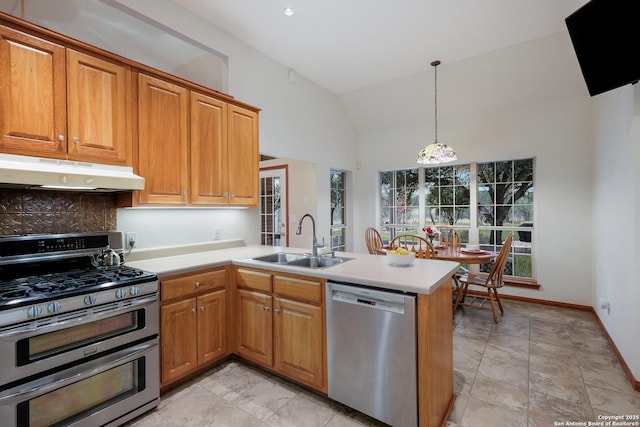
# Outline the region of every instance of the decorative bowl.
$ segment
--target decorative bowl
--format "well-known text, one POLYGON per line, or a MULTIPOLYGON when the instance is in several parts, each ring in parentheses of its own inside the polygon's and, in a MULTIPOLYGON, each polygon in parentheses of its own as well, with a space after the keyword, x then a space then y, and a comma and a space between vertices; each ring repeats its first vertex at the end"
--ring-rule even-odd
POLYGON ((388 263, 393 266, 408 266, 412 264, 415 258, 415 252, 411 252, 407 254, 395 254, 387 253, 386 255, 388 263))

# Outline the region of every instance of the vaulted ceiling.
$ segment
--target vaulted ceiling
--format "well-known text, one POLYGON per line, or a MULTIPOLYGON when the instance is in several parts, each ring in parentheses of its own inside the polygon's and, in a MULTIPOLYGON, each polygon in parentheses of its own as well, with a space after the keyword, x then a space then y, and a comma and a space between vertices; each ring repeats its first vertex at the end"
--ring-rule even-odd
POLYGON ((335 94, 343 94, 426 70, 433 59, 440 59, 444 64, 469 58, 551 35, 566 30, 564 19, 587 1, 583 0, 321 0, 172 0, 175 2, 335 94), (294 15, 288 18, 282 11, 286 8, 294 9, 294 15))

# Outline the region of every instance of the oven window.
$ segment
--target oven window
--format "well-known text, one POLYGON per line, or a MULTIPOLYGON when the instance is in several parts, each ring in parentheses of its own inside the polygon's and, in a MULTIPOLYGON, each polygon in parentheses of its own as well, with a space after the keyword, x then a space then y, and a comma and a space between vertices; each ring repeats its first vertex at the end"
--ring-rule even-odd
POLYGON ((36 360, 95 342, 101 341, 107 338, 123 334, 144 327, 143 309, 114 316, 88 323, 20 340, 17 344, 18 365, 22 366, 36 360))
POLYGON ((18 425, 27 425, 32 427, 65 425, 70 422, 81 418, 100 409, 111 405, 145 389, 144 372, 144 358, 140 358, 56 390, 21 403, 18 406, 18 425))

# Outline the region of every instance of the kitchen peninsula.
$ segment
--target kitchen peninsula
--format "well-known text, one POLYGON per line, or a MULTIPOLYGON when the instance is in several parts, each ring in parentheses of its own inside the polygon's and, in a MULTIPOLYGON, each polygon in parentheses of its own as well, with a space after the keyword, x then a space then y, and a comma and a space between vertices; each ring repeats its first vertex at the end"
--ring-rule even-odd
MULTIPOLYGON (((215 244, 146 252, 134 252, 127 260, 127 265, 154 272, 159 276, 161 293, 161 313, 183 306, 182 317, 189 317, 190 312, 198 319, 190 321, 194 330, 201 320, 212 319, 204 315, 207 298, 215 298, 219 322, 217 344, 212 346, 210 341, 195 333, 192 344, 172 342, 169 350, 195 347, 203 356, 180 364, 180 357, 163 352, 162 371, 168 377, 161 379, 164 388, 205 369, 224 357, 235 354, 326 395, 328 387, 326 370, 325 285, 327 280, 349 283, 416 294, 418 369, 418 426, 443 426, 455 399, 453 388, 453 364, 451 288, 451 276, 458 266, 457 262, 417 260, 409 267, 391 267, 384 256, 344 252, 335 255, 352 259, 329 267, 316 269, 258 261, 253 258, 283 251, 303 253, 307 250, 264 246, 245 246, 240 240, 219 242, 219 250, 215 244), (276 313, 286 304, 298 304, 297 308, 312 310, 303 317, 317 326, 304 325, 316 332, 312 337, 302 337, 304 346, 273 342, 288 339, 275 332, 290 329, 277 327, 276 313), (238 324, 264 313, 269 318, 267 330, 246 334, 238 324), (277 353, 281 347, 321 353, 283 361, 277 353), (267 346, 262 360, 248 357, 239 348, 258 347, 263 344, 267 346), (241 303, 243 293, 266 298, 263 303, 241 303), (255 305, 257 310, 241 317, 240 312, 255 305), (310 360, 309 365, 294 369, 301 360, 310 360), (173 363, 175 369, 165 369, 166 363, 173 363), (321 335, 319 347, 313 341, 321 335), (181 369, 183 373, 166 380, 181 369)), ((161 345, 163 349, 163 328, 171 327, 170 317, 161 314, 161 345)), ((285 357, 292 353, 285 351, 285 357)))

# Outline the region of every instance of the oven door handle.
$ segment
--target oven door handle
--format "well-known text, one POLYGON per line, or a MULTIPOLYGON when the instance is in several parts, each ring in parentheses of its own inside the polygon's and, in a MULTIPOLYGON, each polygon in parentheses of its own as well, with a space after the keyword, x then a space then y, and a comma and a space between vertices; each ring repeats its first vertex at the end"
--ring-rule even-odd
POLYGON ((43 324, 42 319, 35 320, 25 324, 9 328, 0 334, 0 340, 11 337, 13 339, 19 339, 33 336, 33 332, 43 333, 54 332, 67 327, 89 323, 102 318, 122 314, 133 311, 132 309, 138 309, 150 306, 158 300, 157 295, 152 295, 129 300, 128 305, 122 308, 112 310, 95 312, 91 309, 82 309, 83 312, 74 317, 70 317, 66 314, 60 315, 65 319, 63 320, 43 324))
POLYGON ((38 379, 26 384, 8 390, 0 394, 0 406, 19 403, 47 393, 54 390, 58 389, 137 359, 143 356, 158 347, 158 343, 159 339, 156 337, 151 340, 106 355, 83 364, 38 379))

